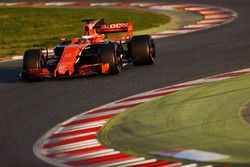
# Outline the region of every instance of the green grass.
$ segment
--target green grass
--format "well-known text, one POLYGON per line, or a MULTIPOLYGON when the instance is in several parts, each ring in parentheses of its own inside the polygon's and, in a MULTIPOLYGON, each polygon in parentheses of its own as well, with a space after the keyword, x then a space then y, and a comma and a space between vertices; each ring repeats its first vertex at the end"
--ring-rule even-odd
POLYGON ((243 119, 242 114, 244 107, 250 100, 250 74, 245 76, 212 83, 184 90, 138 106, 120 114, 107 123, 102 131, 98 135, 100 139, 104 144, 121 151, 126 152, 131 154, 147 156, 150 151, 163 150, 177 148, 195 149, 225 154, 231 156, 231 158, 213 162, 211 163, 222 163, 233 164, 233 166, 250 166, 250 125, 243 119))
POLYGON ((113 22, 132 21, 135 23, 134 30, 137 31, 143 30, 148 28, 157 27, 164 24, 170 20, 169 16, 154 13, 136 10, 99 9, 97 8, 46 8, 38 7, 40 8, 28 7, 0 7, 0 46, 0 58, 12 55, 21 55, 25 49, 37 46, 43 47, 47 46, 51 47, 58 43, 59 38, 66 37, 69 39, 76 37, 80 37, 83 33, 81 19, 84 18, 105 18, 105 22, 109 23, 113 22))

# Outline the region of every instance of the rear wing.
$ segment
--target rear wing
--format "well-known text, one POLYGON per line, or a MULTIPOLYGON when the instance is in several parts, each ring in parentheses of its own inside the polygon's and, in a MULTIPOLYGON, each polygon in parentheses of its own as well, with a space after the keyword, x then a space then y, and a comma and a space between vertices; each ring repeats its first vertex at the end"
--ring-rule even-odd
POLYGON ((114 33, 123 32, 127 32, 125 36, 125 38, 130 38, 133 34, 133 23, 131 22, 120 22, 118 23, 104 24, 98 29, 99 31, 97 32, 102 33, 114 33))
POLYGON ((133 23, 129 21, 130 22, 122 22, 107 24, 104 23, 104 19, 97 20, 91 19, 82 19, 84 20, 80 20, 88 25, 84 25, 84 30, 87 35, 96 35, 96 33, 100 34, 111 33, 126 32, 125 36, 124 37, 125 39, 129 39, 132 37, 133 33, 133 23))

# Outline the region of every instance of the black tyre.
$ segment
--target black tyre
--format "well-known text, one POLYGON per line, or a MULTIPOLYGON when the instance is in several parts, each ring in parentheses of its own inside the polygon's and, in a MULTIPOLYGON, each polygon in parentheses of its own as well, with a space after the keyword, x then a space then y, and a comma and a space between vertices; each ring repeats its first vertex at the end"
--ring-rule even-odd
POLYGON ((31 76, 29 74, 28 70, 34 68, 44 68, 44 60, 42 56, 42 53, 40 49, 29 49, 31 50, 26 50, 24 54, 23 61, 23 71, 22 78, 25 80, 30 80, 28 81, 36 80, 40 80, 37 78, 31 78, 31 76))
POLYGON ((134 65, 149 65, 154 63, 155 59, 155 45, 153 40, 151 36, 149 35, 143 35, 139 36, 133 36, 130 42, 129 48, 130 52, 133 62, 134 65))
POLYGON ((42 56, 41 50, 39 49, 29 49, 31 50, 26 50, 24 54, 23 61, 23 70, 27 70, 33 68, 43 68, 44 66, 44 62, 42 56))
POLYGON ((100 58, 100 62, 103 63, 109 63, 109 69, 108 74, 116 74, 120 72, 122 67, 122 61, 120 57, 119 47, 113 44, 107 44, 105 45, 100 46, 99 54, 100 58))

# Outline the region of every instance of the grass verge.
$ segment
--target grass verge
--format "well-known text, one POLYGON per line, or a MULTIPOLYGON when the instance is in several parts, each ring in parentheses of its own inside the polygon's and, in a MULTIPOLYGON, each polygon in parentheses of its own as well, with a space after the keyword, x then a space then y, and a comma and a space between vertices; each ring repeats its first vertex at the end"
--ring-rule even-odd
POLYGON ((218 164, 224 163, 242 167, 250 165, 250 132, 249 134, 250 126, 242 116, 245 106, 250 101, 250 74, 245 76, 212 83, 184 90, 138 106, 118 115, 108 122, 98 135, 100 140, 105 144, 120 151, 142 156, 147 156, 150 151, 163 150, 176 148, 195 149, 224 154, 231 156, 230 158, 211 162, 218 164))

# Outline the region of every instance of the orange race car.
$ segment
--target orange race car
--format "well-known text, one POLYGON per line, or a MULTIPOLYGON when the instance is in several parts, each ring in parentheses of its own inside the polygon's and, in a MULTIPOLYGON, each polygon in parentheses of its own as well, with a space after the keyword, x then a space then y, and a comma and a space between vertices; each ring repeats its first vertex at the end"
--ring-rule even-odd
POLYGON ((23 59, 23 69, 20 75, 22 79, 30 81, 35 80, 39 80, 45 78, 65 77, 76 76, 82 76, 96 74, 116 74, 120 72, 124 64, 131 63, 135 65, 146 65, 153 64, 155 60, 155 47, 154 42, 150 35, 133 36, 133 22, 124 22, 108 24, 104 24, 104 19, 97 20, 91 19, 85 19, 81 21, 85 23, 83 27, 84 31, 84 36, 70 40, 63 38, 60 40, 60 44, 55 47, 53 53, 49 54, 48 50, 36 49, 30 49, 25 51, 23 59), (118 32, 125 32, 125 36, 121 38, 107 39, 107 33, 115 33, 118 32))

